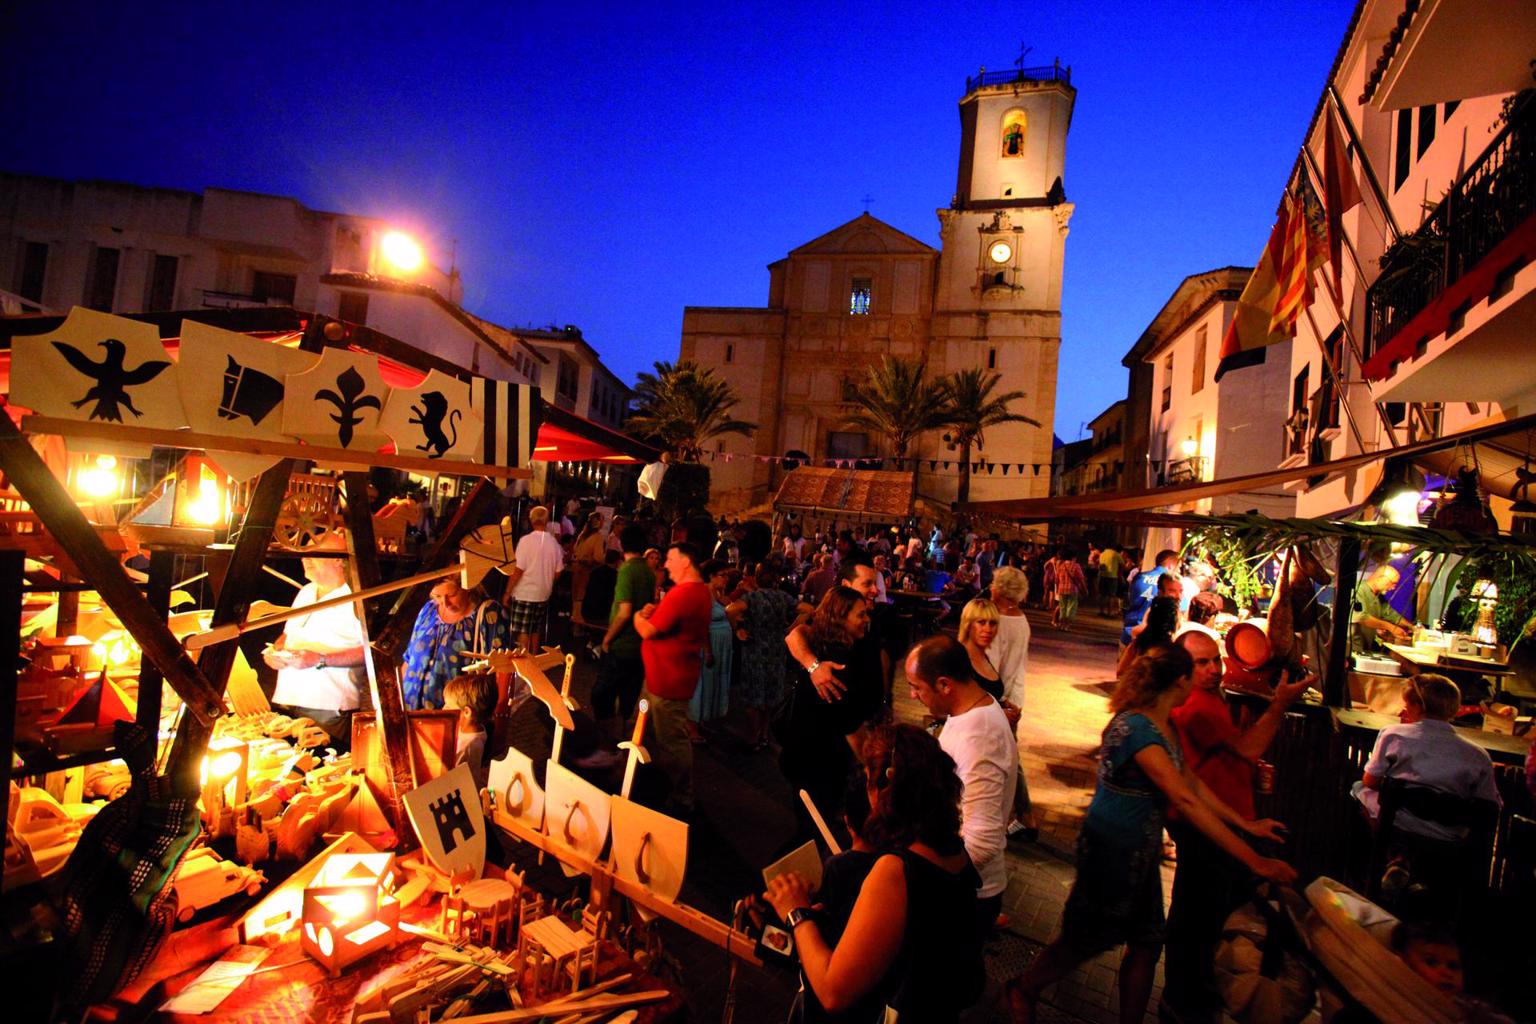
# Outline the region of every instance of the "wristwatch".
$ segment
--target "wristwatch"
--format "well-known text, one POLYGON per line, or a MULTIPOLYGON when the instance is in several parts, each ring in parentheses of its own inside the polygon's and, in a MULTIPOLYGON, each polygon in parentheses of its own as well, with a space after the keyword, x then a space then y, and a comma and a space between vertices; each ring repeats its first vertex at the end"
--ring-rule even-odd
POLYGON ((325 654, 319 654, 317 664, 316 662, 315 668, 320 669, 325 669, 327 666, 327 660, 325 654))
POLYGON ((788 930, 792 932, 802 923, 811 920, 811 910, 806 907, 795 907, 785 916, 785 922, 788 930))

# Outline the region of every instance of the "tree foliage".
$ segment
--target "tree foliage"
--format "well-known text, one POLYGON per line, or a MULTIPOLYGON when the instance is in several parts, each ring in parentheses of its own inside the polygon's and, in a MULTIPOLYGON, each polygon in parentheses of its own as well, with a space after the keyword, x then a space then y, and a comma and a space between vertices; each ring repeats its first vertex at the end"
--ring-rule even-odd
POLYGON ((1016 390, 993 394, 1001 381, 1001 374, 979 368, 972 368, 951 373, 940 382, 946 393, 945 426, 950 427, 948 441, 963 452, 957 497, 961 504, 969 500, 972 450, 980 451, 984 449, 985 429, 1007 423, 1025 423, 1039 427, 1039 422, 1030 417, 1012 411, 1011 405, 1026 398, 1025 392, 1016 390))
POLYGON ((844 426, 860 428, 885 437, 890 443, 894 457, 905 459, 913 442, 922 434, 945 425, 948 408, 948 391, 942 382, 928 380, 925 360, 883 356, 880 362, 867 368, 865 379, 851 384, 849 399, 857 406, 844 419, 844 426))
POLYGON ((674 363, 657 361, 654 365, 655 373, 638 374, 635 392, 637 411, 626 424, 633 432, 656 442, 684 462, 698 462, 704 445, 712 439, 731 433, 749 436, 756 430, 756 424, 734 418, 731 413, 740 400, 733 388, 712 370, 689 361, 674 363))

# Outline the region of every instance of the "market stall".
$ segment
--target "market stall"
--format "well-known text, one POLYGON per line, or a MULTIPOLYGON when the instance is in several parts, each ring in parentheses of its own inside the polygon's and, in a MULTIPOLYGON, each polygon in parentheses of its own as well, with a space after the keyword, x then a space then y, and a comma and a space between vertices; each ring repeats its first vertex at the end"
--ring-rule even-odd
POLYGON ((492 766, 489 792, 455 763, 457 712, 405 710, 397 664, 430 587, 451 577, 471 589, 491 570, 512 568, 512 523, 495 524, 500 483, 528 476, 539 447, 573 460, 637 461, 567 418, 545 445, 537 389, 474 376, 403 347, 370 351, 336 323, 312 316, 296 331, 241 333, 190 320, 175 326, 75 310, 68 318, 9 323, 8 400, 0 420, 0 626, 23 640, 0 657, 0 742, 9 797, 4 873, 7 919, 20 922, 0 952, 11 965, 58 981, 32 990, 33 1011, 74 1016, 111 999, 115 1014, 182 996, 167 1012, 204 1012, 234 992, 237 1017, 292 1010, 297 991, 311 992, 303 1019, 400 1019, 494 1011, 504 1021, 638 1007, 647 1020, 677 1009, 677 998, 635 962, 657 939, 641 922, 665 917, 753 962, 753 944, 676 900, 686 855, 686 825, 629 808, 628 795, 562 790, 559 733, 570 725, 570 658, 482 650, 464 667, 498 679, 502 714, 512 678, 550 709, 557 737, 548 767, 536 776, 515 746, 492 766), (383 470, 466 481, 461 501, 430 541, 383 543, 393 503, 374 508, 371 475, 383 470), (591 879, 581 900, 556 906, 533 880, 486 864, 488 831, 497 827, 591 879), (366 714, 276 708, 257 675, 262 665, 317 674, 362 693, 366 714), (284 651, 293 626, 339 614, 357 631, 357 657, 284 651), (539 777, 566 816, 549 820, 532 809, 539 777), (300 572, 331 591, 289 610, 300 572), (287 602, 260 599, 274 579, 287 602))

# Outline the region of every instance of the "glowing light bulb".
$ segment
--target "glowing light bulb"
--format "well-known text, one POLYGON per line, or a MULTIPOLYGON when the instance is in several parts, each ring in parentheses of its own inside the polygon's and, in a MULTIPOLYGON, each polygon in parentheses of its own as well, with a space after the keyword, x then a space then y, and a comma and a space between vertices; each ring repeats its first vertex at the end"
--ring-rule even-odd
POLYGON ((109 456, 98 457, 96 466, 82 469, 76 474, 76 488, 82 496, 93 499, 108 499, 117 497, 120 486, 119 476, 115 471, 116 460, 109 456))
POLYGON ((1419 525, 1418 511, 1420 500, 1419 492, 1409 489, 1405 489, 1391 496, 1383 502, 1382 509, 1388 521, 1398 525, 1419 525))
POLYGON ((424 261, 423 250, 419 243, 405 233, 397 231, 390 231, 381 237, 380 250, 383 258, 398 271, 409 273, 419 269, 424 261))

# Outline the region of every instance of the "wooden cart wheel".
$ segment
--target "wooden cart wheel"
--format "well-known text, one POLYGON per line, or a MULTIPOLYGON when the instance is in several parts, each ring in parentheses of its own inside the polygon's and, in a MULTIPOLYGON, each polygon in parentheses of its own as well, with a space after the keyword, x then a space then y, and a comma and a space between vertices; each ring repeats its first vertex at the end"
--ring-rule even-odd
POLYGON ((296 496, 292 496, 284 502, 275 525, 274 534, 279 543, 288 548, 301 548, 313 545, 331 531, 333 515, 318 512, 307 502, 296 496))

